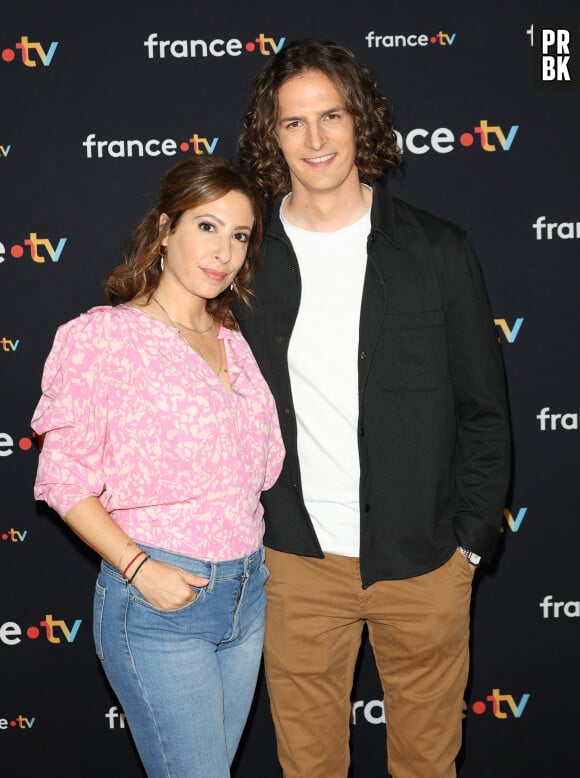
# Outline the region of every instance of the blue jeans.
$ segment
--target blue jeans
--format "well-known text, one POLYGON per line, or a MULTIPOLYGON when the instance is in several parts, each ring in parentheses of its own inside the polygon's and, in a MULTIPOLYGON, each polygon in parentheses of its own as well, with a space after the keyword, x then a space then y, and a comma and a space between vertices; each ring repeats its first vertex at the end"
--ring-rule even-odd
POLYGON ((262 547, 244 559, 214 563, 139 545, 155 559, 173 564, 210 580, 206 587, 195 588, 199 595, 194 601, 179 609, 164 611, 151 606, 133 585, 127 585, 115 568, 103 561, 97 580, 94 605, 94 637, 96 649, 108 679, 121 705, 149 778, 227 778, 253 699, 262 652, 265 611, 264 584, 268 576, 262 547))

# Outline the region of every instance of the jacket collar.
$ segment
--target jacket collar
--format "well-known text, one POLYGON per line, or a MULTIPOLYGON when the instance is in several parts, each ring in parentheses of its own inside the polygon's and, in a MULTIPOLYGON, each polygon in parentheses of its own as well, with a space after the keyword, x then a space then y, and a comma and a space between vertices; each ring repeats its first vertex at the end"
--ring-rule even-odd
POLYGON ((264 231, 264 237, 270 236, 276 239, 284 239, 286 234, 283 228, 280 216, 280 208, 284 195, 279 195, 273 200, 266 203, 263 209, 264 231))
MULTIPOLYGON (((395 248, 399 249, 394 208, 394 202, 386 187, 386 182, 382 181, 374 183, 373 190, 373 200, 371 208, 371 226, 373 232, 380 232, 395 248)), ((284 239, 286 235, 279 216, 280 206, 284 195, 280 195, 265 205, 264 210, 265 235, 277 239, 284 239)))
POLYGON ((386 182, 383 178, 383 180, 374 184, 373 189, 373 199, 371 211, 371 224, 373 232, 380 232, 395 248, 399 249, 399 247, 394 206, 394 201, 387 189, 386 182))

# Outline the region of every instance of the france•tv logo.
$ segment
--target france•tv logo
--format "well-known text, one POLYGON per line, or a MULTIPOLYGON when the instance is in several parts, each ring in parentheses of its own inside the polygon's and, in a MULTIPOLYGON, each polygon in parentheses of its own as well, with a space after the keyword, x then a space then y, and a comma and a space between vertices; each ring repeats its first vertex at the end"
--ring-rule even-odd
POLYGON ((561 611, 567 618, 580 618, 580 601, 554 601, 553 595, 549 594, 544 596, 543 600, 539 604, 544 619, 553 618, 558 619, 561 611))
POLYGON ((59 42, 51 42, 47 50, 44 47, 40 42, 34 41, 30 41, 27 36, 21 36, 20 41, 14 44, 14 48, 7 48, 3 49, 0 56, 3 62, 10 63, 16 59, 17 55, 16 51, 20 51, 22 63, 27 67, 32 68, 36 67, 38 63, 42 64, 44 67, 48 67, 51 63, 59 42))
MULTIPOLYGON (((519 317, 514 320, 514 324, 510 326, 505 318, 495 318, 493 323, 497 326, 504 336, 506 341, 510 344, 514 343, 520 331, 522 325, 524 321, 524 317, 519 317)), ((499 337, 497 342, 500 342, 499 337)))
POLYGON ((378 34, 373 31, 368 32, 365 38, 368 48, 375 48, 422 47, 433 45, 446 46, 450 47, 454 44, 456 37, 456 33, 448 33, 441 30, 433 34, 420 33, 416 34, 388 34, 386 35, 378 34))
POLYGON ((28 530, 18 530, 12 527, 5 531, 0 535, 0 539, 3 541, 9 541, 13 543, 22 543, 25 541, 28 534, 28 530))
POLYGON ((481 715, 487 712, 490 706, 486 703, 491 703, 491 712, 496 719, 507 719, 508 717, 519 718, 521 717, 530 699, 530 693, 523 693, 518 703, 511 694, 502 694, 499 688, 493 688, 491 694, 485 697, 485 701, 481 700, 477 700, 471 704, 471 710, 477 715, 481 715))
POLYGON ((237 37, 226 40, 219 38, 208 41, 203 39, 187 40, 159 40, 157 32, 152 32, 144 42, 147 53, 149 59, 159 58, 164 59, 168 54, 174 58, 195 58, 199 56, 205 58, 209 56, 216 57, 222 57, 226 55, 233 57, 238 57, 245 51, 249 53, 257 52, 263 56, 267 56, 279 53, 285 42, 285 37, 280 37, 277 42, 274 37, 268 37, 263 33, 259 33, 257 37, 248 41, 244 44, 237 37))
POLYGON ((20 339, 10 339, 6 337, 2 337, 0 340, 0 351, 8 352, 12 352, 12 353, 16 351, 20 343, 20 339))
POLYGON ((8 718, 4 718, 0 717, 0 730, 7 730, 9 727, 15 729, 31 729, 34 725, 36 721, 36 717, 25 717, 21 714, 8 718))
POLYGON ((213 155, 220 137, 205 137, 194 131, 191 136, 181 142, 171 138, 159 139, 155 138, 144 140, 138 139, 98 140, 95 133, 90 133, 81 144, 85 149, 87 159, 109 157, 113 158, 156 157, 161 155, 168 156, 174 156, 179 150, 185 153, 193 153, 197 155, 213 155))
POLYGON ((552 413, 550 407, 546 405, 536 417, 540 424, 540 431, 550 431, 565 430, 567 431, 579 429, 579 414, 571 412, 561 413, 552 413))
MULTIPOLYGON (((15 259, 21 259, 26 255, 36 263, 43 263, 47 262, 57 263, 68 240, 65 236, 54 241, 45 237, 39 237, 38 232, 30 232, 28 236, 20 243, 13 244, 9 249, 9 256, 15 259)), ((0 264, 6 261, 6 249, 3 243, 0 241, 0 264)))
POLYGON ((75 619, 70 627, 63 619, 55 619, 52 614, 47 614, 40 621, 38 625, 34 624, 24 629, 17 622, 9 621, 0 624, 0 643, 9 646, 21 644, 23 634, 30 640, 36 640, 43 636, 50 644, 60 644, 64 641, 69 644, 74 642, 82 623, 82 619, 75 619))
MULTIPOLYGON (((512 533, 516 533, 520 530, 528 509, 527 507, 521 507, 514 516, 511 509, 507 508, 504 509, 503 514, 506 524, 512 533)), ((502 533, 506 530, 503 525, 500 529, 502 533)))
MULTIPOLYGON (((14 452, 15 444, 14 440, 10 434, 6 432, 0 432, 0 457, 6 457, 12 455, 14 452)), ((24 452, 29 452, 32 448, 33 442, 31 438, 24 436, 17 440, 17 445, 20 450, 24 452)), ((13 342, 4 338, 3 340, 7 342, 9 350, 14 351, 18 345, 20 341, 13 342)), ((32 437, 37 437, 34 433, 32 437)))
POLYGON ((126 725, 126 714, 115 705, 114 705, 109 708, 108 712, 104 714, 106 719, 108 720, 108 729, 125 729, 126 725))
POLYGON ((469 130, 461 133, 458 138, 449 127, 440 127, 431 131, 423 128, 415 128, 406 132, 404 136, 401 132, 395 130, 398 146, 402 152, 407 151, 413 154, 421 155, 431 151, 441 154, 447 154, 455 150, 457 140, 462 148, 476 147, 487 153, 491 153, 501 150, 507 153, 511 148, 520 126, 512 124, 507 132, 499 125, 491 125, 487 119, 480 119, 478 123, 469 130), (480 143, 475 143, 477 137, 480 143))

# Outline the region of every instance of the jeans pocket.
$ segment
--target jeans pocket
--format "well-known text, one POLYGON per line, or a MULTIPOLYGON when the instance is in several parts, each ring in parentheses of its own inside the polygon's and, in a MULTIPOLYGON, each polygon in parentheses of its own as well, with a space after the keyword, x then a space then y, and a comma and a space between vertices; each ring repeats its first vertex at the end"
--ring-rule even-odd
POLYGON ((134 603, 158 614, 168 614, 184 612, 194 608, 204 597, 207 590, 207 586, 198 587, 191 585, 192 591, 196 594, 195 598, 184 605, 177 608, 167 609, 163 609, 155 606, 145 599, 135 587, 130 587, 130 591, 129 598, 130 602, 134 603))
POLYGON ((95 591, 93 607, 93 637, 96 651, 98 658, 103 662, 104 656, 102 636, 103 617, 106 593, 106 588, 100 585, 97 580, 95 587, 95 591))

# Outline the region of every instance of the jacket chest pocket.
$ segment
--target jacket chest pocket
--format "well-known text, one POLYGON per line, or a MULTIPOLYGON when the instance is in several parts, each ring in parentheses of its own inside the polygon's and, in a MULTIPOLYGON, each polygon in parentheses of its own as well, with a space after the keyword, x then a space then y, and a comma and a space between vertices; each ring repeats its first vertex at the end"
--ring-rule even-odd
POLYGON ((447 371, 447 352, 443 314, 440 310, 392 314, 385 315, 378 343, 374 366, 377 383, 384 391, 395 392, 437 390, 443 384, 447 371))

